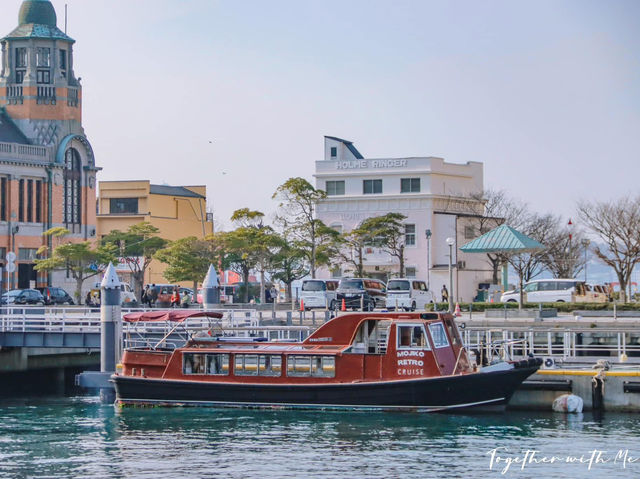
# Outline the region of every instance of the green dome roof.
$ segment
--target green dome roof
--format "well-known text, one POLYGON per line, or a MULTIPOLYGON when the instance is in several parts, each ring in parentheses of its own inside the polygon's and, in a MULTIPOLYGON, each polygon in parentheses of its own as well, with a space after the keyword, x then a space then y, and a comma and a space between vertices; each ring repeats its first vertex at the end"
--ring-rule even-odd
POLYGON ((49 0, 25 0, 22 4, 19 11, 19 25, 30 24, 38 24, 56 27, 57 19, 54 7, 49 0))

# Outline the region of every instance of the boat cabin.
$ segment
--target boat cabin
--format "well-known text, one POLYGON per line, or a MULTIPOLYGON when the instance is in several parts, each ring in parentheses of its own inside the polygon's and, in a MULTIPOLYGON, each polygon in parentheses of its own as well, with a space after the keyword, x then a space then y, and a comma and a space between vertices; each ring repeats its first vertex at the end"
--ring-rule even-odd
POLYGON ((366 312, 341 315, 322 325, 302 343, 280 343, 268 342, 261 338, 193 337, 184 347, 171 350, 144 348, 128 348, 123 355, 121 375, 205 382, 280 383, 347 383, 371 381, 412 379, 463 374, 473 372, 453 318, 450 314, 436 313, 371 313, 366 312))

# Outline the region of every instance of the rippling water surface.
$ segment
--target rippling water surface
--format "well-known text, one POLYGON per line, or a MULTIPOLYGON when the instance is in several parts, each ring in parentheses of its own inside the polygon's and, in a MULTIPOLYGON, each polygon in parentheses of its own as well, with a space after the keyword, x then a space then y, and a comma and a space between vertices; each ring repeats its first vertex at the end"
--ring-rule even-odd
POLYGON ((590 414, 568 416, 550 413, 513 413, 476 415, 309 412, 183 408, 116 409, 91 398, 0 399, 0 478, 120 478, 201 478, 226 477, 295 478, 312 477, 335 478, 527 477, 546 478, 586 477, 640 477, 640 451, 640 416, 607 414, 599 419, 590 414), (534 460, 523 465, 513 462, 503 475, 508 460, 522 460, 528 450, 535 450, 534 460), (491 450, 496 449, 494 460, 491 464, 491 450))

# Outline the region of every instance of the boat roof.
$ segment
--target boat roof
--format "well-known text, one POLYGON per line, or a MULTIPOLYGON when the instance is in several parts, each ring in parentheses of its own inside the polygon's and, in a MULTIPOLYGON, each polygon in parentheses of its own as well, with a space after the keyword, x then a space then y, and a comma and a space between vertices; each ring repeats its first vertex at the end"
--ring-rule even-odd
POLYGON ((137 322, 158 322, 162 321, 181 322, 189 318, 206 317, 219 319, 223 317, 223 314, 218 312, 198 311, 170 310, 162 310, 160 311, 149 311, 125 314, 123 320, 130 323, 137 322))

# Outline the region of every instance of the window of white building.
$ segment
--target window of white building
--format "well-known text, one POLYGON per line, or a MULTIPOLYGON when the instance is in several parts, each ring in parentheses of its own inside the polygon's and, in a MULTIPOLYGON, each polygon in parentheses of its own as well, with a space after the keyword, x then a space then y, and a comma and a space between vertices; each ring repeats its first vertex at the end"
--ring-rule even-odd
POLYGON ((406 224, 405 227, 405 246, 415 246, 416 244, 416 231, 415 224, 406 224))
POLYGON ((363 194, 382 194, 382 179, 375 179, 373 180, 363 180, 363 194))
POLYGON ((326 181, 326 192, 328 196, 341 195, 345 195, 345 183, 344 179, 339 181, 326 181))
POLYGON ((420 192, 420 178, 401 178, 401 193, 415 193, 420 192))
POLYGON ((417 270, 416 272, 416 267, 406 267, 405 269, 405 273, 407 278, 415 278, 416 276, 417 270))

